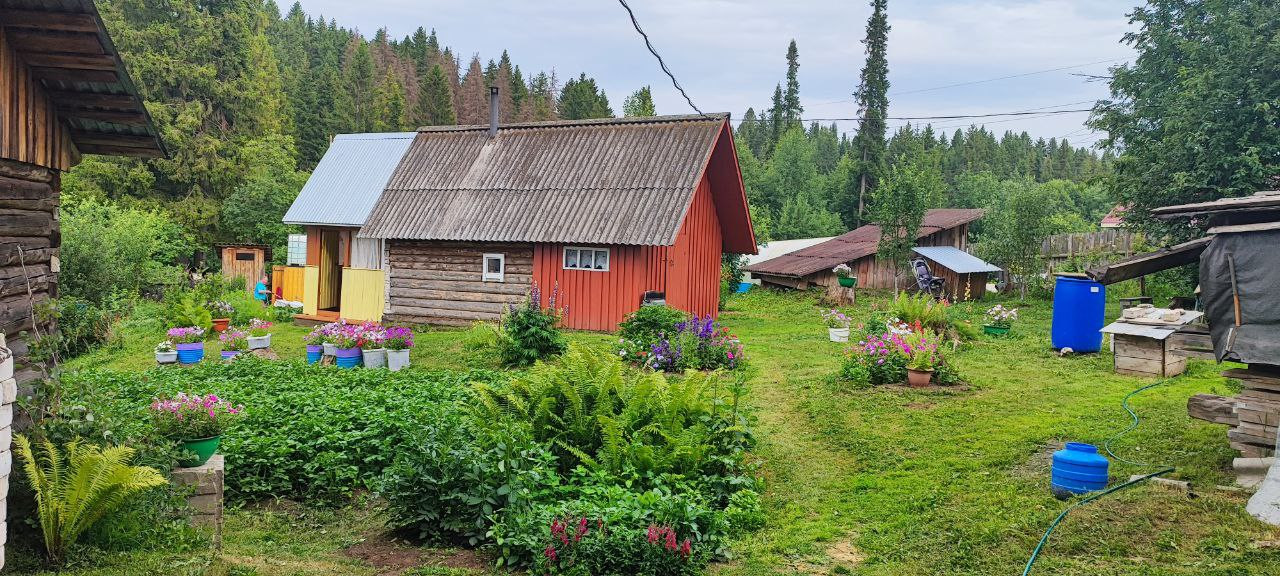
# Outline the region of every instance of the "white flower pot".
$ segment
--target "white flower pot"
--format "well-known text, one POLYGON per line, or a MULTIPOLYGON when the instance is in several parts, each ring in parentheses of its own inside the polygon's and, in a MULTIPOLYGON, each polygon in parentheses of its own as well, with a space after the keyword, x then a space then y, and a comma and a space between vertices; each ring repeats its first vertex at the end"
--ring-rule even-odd
POLYGON ((848 342, 850 332, 850 328, 829 328, 829 337, 831 342, 848 342))
POLYGON ((387 367, 392 371, 398 371, 403 368, 409 366, 410 362, 410 349, 403 349, 401 350, 386 350, 386 359, 387 367))
POLYGON ((375 349, 362 350, 363 364, 366 368, 382 368, 387 366, 387 350, 383 348, 375 349))
POLYGON ((329 343, 325 342, 327 343, 323 343, 323 356, 336 356, 336 351, 337 349, 335 344, 329 343))
POLYGON ((177 351, 163 352, 155 352, 156 360, 158 364, 169 364, 177 362, 177 351))
POLYGON ((269 333, 264 336, 259 337, 251 336, 247 338, 249 350, 262 349, 270 348, 271 342, 271 334, 269 333))

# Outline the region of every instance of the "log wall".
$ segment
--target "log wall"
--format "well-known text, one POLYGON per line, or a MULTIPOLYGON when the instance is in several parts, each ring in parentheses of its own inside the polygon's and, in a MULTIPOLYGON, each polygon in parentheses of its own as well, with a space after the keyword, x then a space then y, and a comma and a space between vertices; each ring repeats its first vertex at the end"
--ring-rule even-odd
POLYGON ((57 294, 58 249, 60 242, 58 211, 59 172, 33 165, 0 159, 0 332, 8 335, 9 347, 13 350, 16 369, 15 376, 19 386, 41 376, 40 369, 27 361, 29 333, 33 331, 33 308, 57 294))
POLYGON ((531 287, 533 271, 533 245, 525 243, 491 243, 404 241, 388 241, 388 273, 390 278, 389 311, 384 317, 385 321, 425 324, 468 325, 476 321, 497 321, 508 303, 522 300, 531 287), (485 253, 500 253, 505 255, 504 282, 482 281, 482 260, 485 253))

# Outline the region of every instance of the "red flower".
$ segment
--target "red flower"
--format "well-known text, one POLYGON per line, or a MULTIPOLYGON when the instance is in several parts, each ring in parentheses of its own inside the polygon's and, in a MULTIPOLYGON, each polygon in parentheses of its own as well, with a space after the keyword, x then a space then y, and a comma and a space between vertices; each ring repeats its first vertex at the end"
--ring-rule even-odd
POLYGON ((675 551, 678 547, 676 535, 674 530, 667 529, 666 534, 666 539, 665 546, 667 550, 671 551, 675 551))
POLYGON ((687 537, 683 542, 680 550, 680 554, 686 558, 690 557, 691 553, 691 542, 687 537))
POLYGON ((658 542, 660 533, 660 531, 655 525, 651 524, 648 528, 647 533, 647 539, 650 544, 654 544, 658 542))
POLYGON ((553 545, 548 545, 544 551, 544 556, 553 562, 557 560, 557 553, 553 545))
POLYGON ((584 517, 580 519, 580 521, 574 539, 576 541, 580 540, 582 536, 586 535, 588 531, 587 519, 584 517))

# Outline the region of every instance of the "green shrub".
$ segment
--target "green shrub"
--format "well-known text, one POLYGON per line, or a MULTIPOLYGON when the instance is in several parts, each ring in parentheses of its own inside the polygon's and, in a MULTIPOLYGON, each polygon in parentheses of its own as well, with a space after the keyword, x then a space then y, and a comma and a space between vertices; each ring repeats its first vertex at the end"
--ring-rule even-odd
POLYGON ((173 293, 166 296, 163 314, 166 325, 170 327, 198 327, 208 332, 212 326, 212 316, 203 303, 198 301, 196 293, 192 292, 184 292, 180 293, 173 293))
POLYGON ((502 318, 500 337, 498 341, 499 356, 503 365, 510 367, 520 367, 532 365, 536 361, 546 359, 563 353, 566 348, 566 341, 558 326, 563 312, 555 308, 559 288, 554 289, 548 301, 548 307, 542 308, 540 290, 535 283, 521 304, 512 304, 502 318))
POLYGON ((944 302, 935 300, 926 293, 909 294, 903 291, 895 300, 892 307, 894 313, 901 321, 913 326, 918 323, 921 327, 926 328, 939 332, 945 332, 949 326, 948 310, 950 306, 944 302))
POLYGON ((479 413, 487 420, 510 418, 527 423, 535 440, 549 444, 557 457, 561 473, 568 473, 578 466, 614 474, 634 474, 642 476, 670 473, 703 480, 718 493, 745 474, 741 457, 753 441, 738 406, 740 387, 722 385, 719 374, 693 374, 685 378, 670 380, 657 373, 627 371, 618 357, 574 344, 557 363, 539 363, 529 373, 504 385, 477 385, 479 413))
POLYGON ((87 300, 73 296, 66 296, 38 304, 36 312, 38 321, 43 325, 55 325, 54 332, 43 333, 32 341, 32 356, 39 360, 47 360, 54 357, 64 360, 86 353, 96 346, 107 342, 113 325, 128 312, 131 298, 115 296, 107 298, 101 306, 87 300))
POLYGON ((152 399, 182 392, 203 394, 211 392, 246 408, 237 425, 223 436, 221 451, 227 459, 226 485, 229 496, 236 499, 282 497, 330 503, 350 495, 356 489, 370 488, 419 430, 461 408, 459 404, 467 395, 466 382, 493 380, 498 375, 480 372, 464 374, 403 371, 340 370, 294 362, 271 362, 249 357, 230 363, 204 363, 181 370, 158 368, 139 374, 108 372, 79 372, 63 377, 82 391, 93 391, 73 401, 87 405, 136 432, 151 429, 146 414, 152 399))
POLYGON ((732 529, 738 532, 749 532, 762 528, 766 521, 766 516, 763 510, 759 494, 753 490, 741 490, 730 495, 729 504, 725 511, 726 518, 732 529))
POLYGON ((553 457, 542 447, 534 443, 525 429, 502 422, 484 422, 465 417, 460 410, 443 410, 413 433, 378 483, 377 490, 388 503, 389 524, 424 541, 440 543, 461 543, 473 546, 480 544, 486 536, 493 516, 510 506, 524 504, 529 496, 556 479, 553 457))
POLYGON ((574 495, 543 499, 543 503, 505 514, 495 524, 491 532, 500 564, 510 566, 530 566, 530 573, 588 575, 611 574, 681 575, 700 574, 710 560, 723 556, 729 527, 724 514, 711 507, 696 493, 657 487, 644 491, 637 491, 607 481, 600 483, 575 483, 574 495), (667 530, 674 534, 675 551, 667 547, 667 530))
POLYGON ((191 239, 181 227, 162 212, 124 208, 105 200, 66 198, 62 207, 62 242, 59 255, 61 261, 60 286, 62 294, 80 297, 95 302, 102 302, 114 292, 141 294, 155 287, 179 286, 185 278, 179 260, 190 255, 194 247, 191 239))
POLYGON ((242 289, 229 291, 221 298, 232 306, 233 312, 230 318, 232 325, 247 326, 254 319, 269 321, 273 320, 274 314, 270 308, 254 298, 246 291, 242 289))
POLYGON ((665 306, 642 306, 636 311, 628 315, 624 321, 619 325, 619 335, 622 339, 645 343, 654 343, 664 335, 674 333, 676 324, 686 320, 688 316, 685 312, 665 306))

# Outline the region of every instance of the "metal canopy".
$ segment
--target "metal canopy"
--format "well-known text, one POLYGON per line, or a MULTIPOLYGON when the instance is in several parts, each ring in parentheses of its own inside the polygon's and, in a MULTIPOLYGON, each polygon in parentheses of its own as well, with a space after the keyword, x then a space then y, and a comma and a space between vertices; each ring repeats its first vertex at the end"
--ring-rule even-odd
POLYGON ((415 138, 416 132, 342 134, 335 137, 283 219, 285 224, 361 227, 381 195, 388 180, 415 138))
POLYGON ((999 272, 1001 269, 953 246, 937 246, 933 247, 913 247, 914 252, 957 274, 993 272, 999 272))

